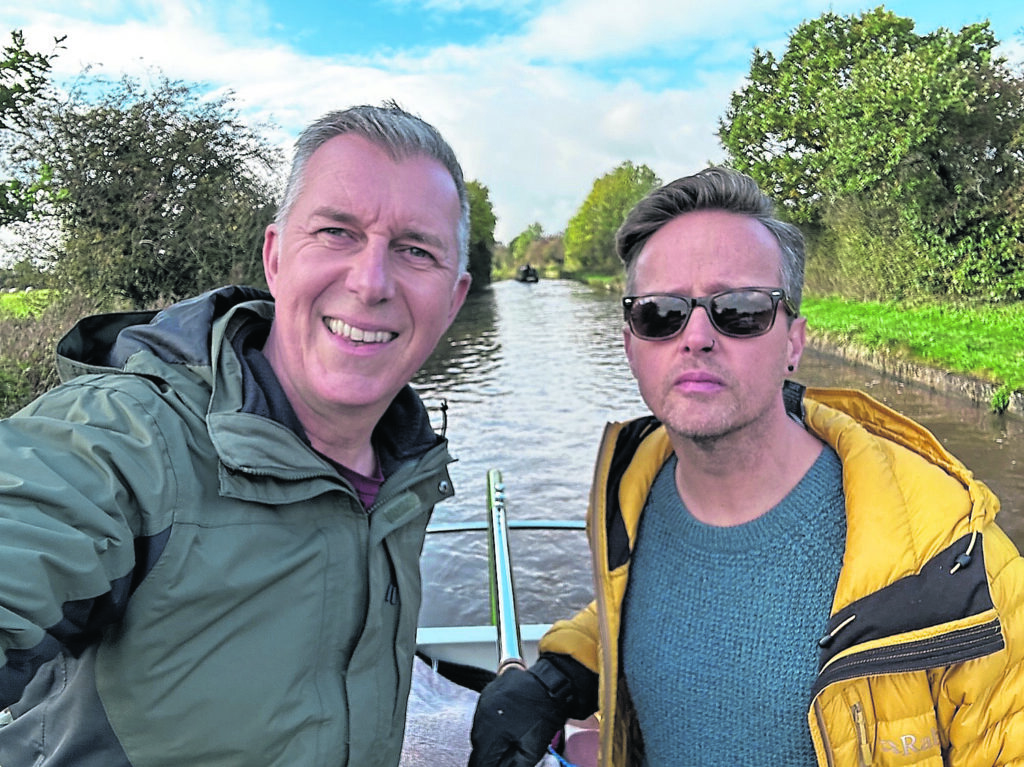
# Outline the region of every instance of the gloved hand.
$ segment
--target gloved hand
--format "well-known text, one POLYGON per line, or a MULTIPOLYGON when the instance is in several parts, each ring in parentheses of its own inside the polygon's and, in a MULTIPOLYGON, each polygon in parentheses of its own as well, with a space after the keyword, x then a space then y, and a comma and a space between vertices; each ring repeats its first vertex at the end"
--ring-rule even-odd
POLYGON ((580 711, 587 710, 586 717, 596 708, 597 675, 567 656, 542 656, 529 670, 508 669, 485 687, 478 702, 471 732, 472 751, 467 767, 534 767, 543 757, 556 734, 570 716, 580 716, 580 711))

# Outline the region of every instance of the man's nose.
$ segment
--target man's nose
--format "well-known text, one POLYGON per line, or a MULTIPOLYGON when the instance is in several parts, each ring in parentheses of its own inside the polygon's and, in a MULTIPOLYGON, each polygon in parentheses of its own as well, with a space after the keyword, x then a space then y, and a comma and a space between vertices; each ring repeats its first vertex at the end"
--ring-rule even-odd
POLYGON ((714 347, 718 334, 711 322, 706 309, 700 306, 694 306, 687 322, 679 337, 685 351, 709 351, 714 347))
POLYGON ((395 290, 392 268, 390 243, 369 239, 358 252, 351 257, 346 278, 347 288, 361 297, 365 304, 374 304, 392 298, 395 290))

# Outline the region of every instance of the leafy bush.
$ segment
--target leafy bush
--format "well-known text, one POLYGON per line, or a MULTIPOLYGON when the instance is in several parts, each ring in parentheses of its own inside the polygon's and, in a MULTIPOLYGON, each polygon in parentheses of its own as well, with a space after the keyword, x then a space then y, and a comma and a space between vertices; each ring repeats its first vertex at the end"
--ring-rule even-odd
POLYGON ((1010 221, 983 220, 945 253, 950 292, 963 297, 994 301, 1019 300, 1024 298, 1024 245, 1020 233, 1013 231, 1010 221))
POLYGON ((35 317, 43 313, 58 298, 58 294, 51 290, 25 290, 0 294, 0 319, 7 317, 20 319, 24 318, 35 317))
POLYGON ((97 297, 119 296, 138 308, 163 299, 177 299, 230 282, 261 284, 263 229, 272 220, 281 153, 260 131, 242 122, 230 94, 208 97, 195 86, 163 79, 150 88, 128 77, 113 85, 99 78, 83 78, 60 102, 41 104, 32 114, 33 124, 11 156, 23 176, 38 176, 44 166, 52 170, 46 212, 60 236, 57 244, 42 243, 34 255, 65 288, 97 297))
POLYGON ((7 417, 59 382, 56 367, 55 350, 57 343, 79 318, 96 311, 96 304, 79 296, 69 298, 58 297, 36 316, 0 315, 0 417, 7 417))

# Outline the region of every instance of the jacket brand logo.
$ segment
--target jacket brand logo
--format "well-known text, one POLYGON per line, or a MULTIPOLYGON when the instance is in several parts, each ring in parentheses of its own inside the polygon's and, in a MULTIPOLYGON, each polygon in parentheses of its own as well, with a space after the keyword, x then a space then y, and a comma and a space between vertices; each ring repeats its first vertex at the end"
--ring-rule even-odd
POLYGON ((904 756, 940 748, 940 742, 938 730, 933 727, 931 733, 924 737, 913 734, 902 735, 898 741, 882 739, 880 743, 882 751, 904 756))

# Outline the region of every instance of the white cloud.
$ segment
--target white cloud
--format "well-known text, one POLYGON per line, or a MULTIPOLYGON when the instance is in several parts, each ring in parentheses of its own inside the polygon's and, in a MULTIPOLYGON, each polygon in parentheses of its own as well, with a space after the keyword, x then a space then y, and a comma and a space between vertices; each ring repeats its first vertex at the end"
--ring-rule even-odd
MULTIPOLYGON (((55 34, 68 33, 67 48, 55 62, 55 75, 75 75, 88 63, 97 73, 142 75, 156 67, 169 77, 233 89, 241 105, 257 119, 271 118, 282 127, 288 142, 302 126, 330 108, 393 98, 438 126, 458 151, 468 176, 488 185, 498 219, 498 239, 506 241, 536 220, 549 232, 562 230, 589 191, 593 180, 625 160, 648 164, 665 178, 703 165, 717 150, 713 127, 726 97, 715 82, 693 91, 667 90, 655 94, 631 83, 609 84, 565 65, 532 65, 530 52, 548 45, 544 35, 564 19, 580 27, 580 6, 552 10, 525 37, 493 41, 480 47, 447 47, 416 56, 360 61, 349 58, 310 57, 282 45, 269 45, 247 33, 228 39, 199 4, 180 1, 151 5, 125 4, 122 8, 93 18, 91 9, 80 5, 76 18, 45 10, 21 23, 31 44, 44 49, 55 34)), ((592 27, 609 18, 607 10, 594 16, 592 27)))
MULTIPOLYGON (((753 45, 780 50, 795 23, 823 12, 820 1, 756 3, 751 0, 666 3, 662 0, 565 0, 559 3, 516 2, 514 12, 539 8, 516 35, 486 38, 476 46, 448 46, 424 52, 359 58, 349 55, 314 58, 268 37, 268 15, 260 0, 240 0, 226 5, 187 0, 120 0, 119 4, 40 0, 9 13, 8 28, 23 28, 31 46, 46 51, 54 35, 68 34, 67 48, 54 63, 56 75, 75 75, 88 63, 104 73, 144 75, 156 66, 169 77, 234 91, 244 112, 261 121, 271 117, 283 130, 274 140, 290 143, 301 127, 329 109, 393 98, 438 126, 460 154, 467 176, 487 185, 498 217, 497 237, 506 242, 536 220, 549 232, 561 231, 588 193, 593 181, 625 160, 649 165, 665 182, 722 157, 715 133, 731 92, 741 84, 753 45), (629 69, 631 79, 610 82, 595 75, 597 62, 622 61, 635 52, 644 57, 648 69, 629 69), (697 59, 681 64, 690 50, 701 52, 697 59), (662 67, 662 58, 677 68, 662 67)), ((488 7, 492 0, 432 0, 432 8, 488 7)))
POLYGON ((735 40, 758 39, 790 28, 793 17, 799 17, 801 6, 811 6, 812 2, 731 0, 679 0, 669 3, 662 0, 633 0, 629 4, 616 0, 564 0, 545 9, 527 24, 522 49, 532 54, 556 60, 592 61, 596 59, 629 56, 638 51, 657 52, 672 56, 709 45, 716 46, 735 40))

